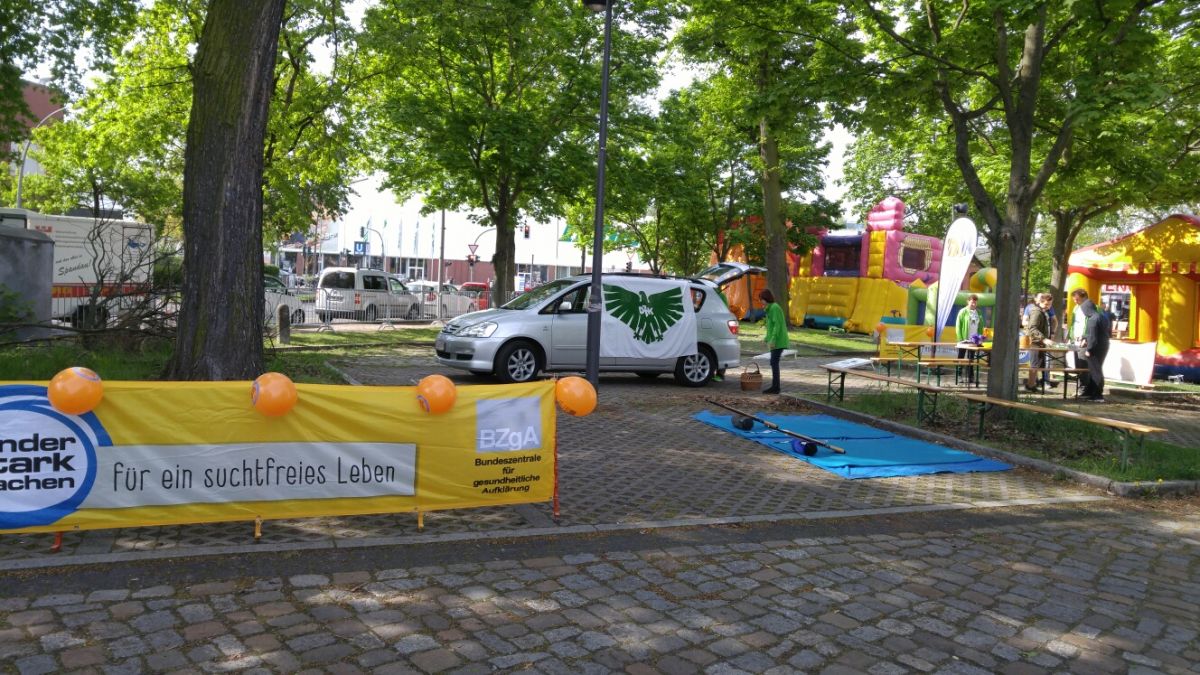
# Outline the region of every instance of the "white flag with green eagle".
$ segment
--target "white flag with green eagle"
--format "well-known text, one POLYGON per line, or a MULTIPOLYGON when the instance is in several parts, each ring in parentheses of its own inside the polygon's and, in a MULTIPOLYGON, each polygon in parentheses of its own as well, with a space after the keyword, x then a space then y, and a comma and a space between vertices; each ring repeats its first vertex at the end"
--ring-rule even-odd
POLYGON ((683 280, 628 277, 608 277, 602 283, 604 306, 600 352, 601 357, 630 358, 674 358, 695 353, 697 348, 696 316, 689 282, 683 280))

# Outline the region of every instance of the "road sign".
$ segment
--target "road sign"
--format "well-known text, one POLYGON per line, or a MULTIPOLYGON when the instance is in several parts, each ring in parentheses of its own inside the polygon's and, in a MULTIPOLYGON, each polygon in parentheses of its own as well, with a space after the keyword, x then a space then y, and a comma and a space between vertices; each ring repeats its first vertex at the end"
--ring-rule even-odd
POLYGON ((369 242, 355 241, 354 244, 354 255, 365 255, 369 254, 369 242))
POLYGON ((473 243, 472 244, 468 244, 469 253, 473 255, 474 254, 475 254, 478 247, 478 245, 473 243))

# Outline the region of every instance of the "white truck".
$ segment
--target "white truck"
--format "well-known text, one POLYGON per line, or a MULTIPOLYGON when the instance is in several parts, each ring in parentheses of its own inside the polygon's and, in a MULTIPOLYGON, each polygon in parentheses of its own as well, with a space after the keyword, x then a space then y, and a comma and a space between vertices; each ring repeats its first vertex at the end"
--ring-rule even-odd
POLYGON ((148 294, 154 260, 153 227, 146 223, 113 219, 39 214, 28 210, 6 208, 0 210, 0 224, 38 231, 50 236, 54 242, 54 263, 52 277, 52 318, 79 327, 97 327, 105 324, 125 308, 144 301, 148 294))

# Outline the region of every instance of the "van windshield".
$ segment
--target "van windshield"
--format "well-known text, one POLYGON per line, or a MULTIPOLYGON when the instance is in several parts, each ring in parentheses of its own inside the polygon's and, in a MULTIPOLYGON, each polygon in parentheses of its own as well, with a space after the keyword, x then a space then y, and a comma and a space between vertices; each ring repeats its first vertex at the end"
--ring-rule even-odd
POLYGON ((559 279, 537 287, 528 292, 521 295, 501 306, 502 309, 517 310, 528 309, 539 304, 548 298, 579 282, 569 279, 559 279))

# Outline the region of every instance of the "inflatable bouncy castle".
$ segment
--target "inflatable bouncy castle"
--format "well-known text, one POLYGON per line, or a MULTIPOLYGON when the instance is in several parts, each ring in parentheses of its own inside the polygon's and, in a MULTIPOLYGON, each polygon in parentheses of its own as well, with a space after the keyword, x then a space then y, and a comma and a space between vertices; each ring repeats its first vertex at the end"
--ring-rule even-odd
POLYGON ((792 323, 820 327, 836 326, 851 332, 872 333, 881 319, 904 323, 909 303, 908 287, 915 282, 925 287, 938 279, 942 242, 938 238, 903 231, 904 203, 895 197, 888 197, 870 210, 864 231, 815 231, 820 243, 806 256, 791 256, 790 319, 792 323))
MULTIPOLYGON (((1076 250, 1069 256, 1066 292, 1082 287, 1099 306, 1103 286, 1129 286, 1127 343, 1155 343, 1154 376, 1161 377, 1180 375, 1192 382, 1200 381, 1200 240, 1200 217, 1175 214, 1143 230, 1102 243, 1076 250)), ((1073 315, 1073 305, 1068 295, 1068 318, 1073 315)))

